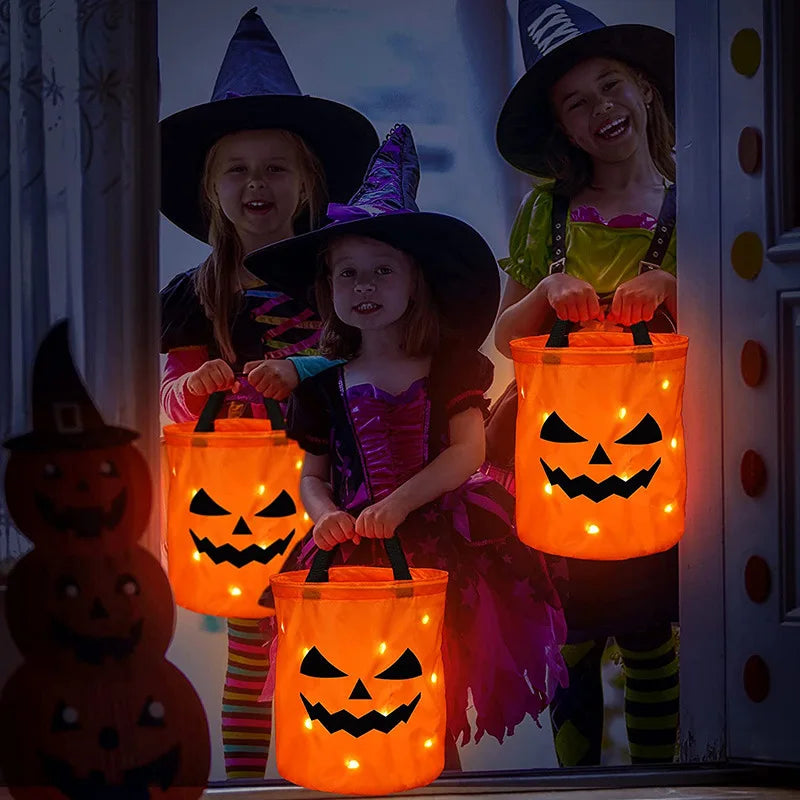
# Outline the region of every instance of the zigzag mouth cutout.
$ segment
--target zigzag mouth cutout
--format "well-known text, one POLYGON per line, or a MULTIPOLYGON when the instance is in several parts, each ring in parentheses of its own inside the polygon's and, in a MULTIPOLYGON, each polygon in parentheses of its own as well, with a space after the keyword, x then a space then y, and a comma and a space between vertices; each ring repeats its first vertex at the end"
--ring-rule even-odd
POLYGON ((642 469, 626 481, 615 475, 598 482, 585 475, 581 475, 575 478, 569 478, 561 468, 552 469, 540 458, 541 463, 551 486, 557 486, 562 489, 567 496, 572 499, 579 496, 584 496, 596 503, 615 495, 627 499, 631 497, 639 488, 646 488, 651 481, 661 462, 661 457, 648 469, 642 469))
POLYGON ((326 710, 321 703, 312 704, 301 692, 300 696, 310 719, 319 721, 330 734, 342 730, 354 737, 357 738, 371 731, 377 731, 387 734, 402 722, 406 724, 421 698, 421 692, 409 703, 401 705, 389 714, 385 715, 374 709, 362 716, 358 717, 346 710, 341 710, 332 714, 326 710))
POLYGON ((141 766, 125 770, 121 784, 109 784, 101 770, 93 770, 88 777, 80 778, 76 776, 73 766, 65 761, 40 751, 39 754, 44 772, 50 784, 59 790, 70 800, 87 800, 87 798, 102 798, 110 800, 114 798, 140 798, 144 800, 151 797, 150 787, 156 786, 166 791, 174 784, 180 765, 181 750, 180 745, 176 745, 164 754, 141 766))
POLYGON ((93 506, 83 507, 66 505, 57 509, 55 502, 47 496, 39 492, 34 492, 34 504, 47 524, 57 529, 67 531, 73 531, 78 538, 99 538, 102 534, 103 529, 114 530, 119 524, 125 512, 127 500, 127 492, 124 487, 112 501, 109 510, 105 509, 101 506, 93 506))
POLYGON ((264 548, 256 544, 252 544, 241 550, 229 543, 219 546, 214 545, 207 537, 201 540, 190 528, 190 533, 198 552, 206 555, 216 564, 228 563, 238 568, 246 566, 252 563, 268 564, 274 557, 284 554, 295 533, 295 528, 285 537, 272 543, 268 547, 264 548))
POLYGON ((128 636, 122 637, 113 636, 97 637, 79 634, 60 621, 53 619, 50 624, 54 640, 60 645, 73 650, 77 659, 83 662, 93 664, 101 664, 107 658, 112 658, 118 661, 128 657, 138 645, 142 635, 143 620, 139 620, 132 625, 128 636))

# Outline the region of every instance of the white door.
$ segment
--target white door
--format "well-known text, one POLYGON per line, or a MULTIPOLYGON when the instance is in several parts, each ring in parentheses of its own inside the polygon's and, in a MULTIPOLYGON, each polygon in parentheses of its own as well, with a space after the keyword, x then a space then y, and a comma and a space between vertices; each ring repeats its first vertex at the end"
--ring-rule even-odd
POLYGON ((800 467, 800 129, 797 122, 797 99, 800 94, 800 5, 794 0, 745 1, 721 0, 719 7, 719 129, 721 297, 722 438, 727 755, 731 759, 800 763, 800 467))

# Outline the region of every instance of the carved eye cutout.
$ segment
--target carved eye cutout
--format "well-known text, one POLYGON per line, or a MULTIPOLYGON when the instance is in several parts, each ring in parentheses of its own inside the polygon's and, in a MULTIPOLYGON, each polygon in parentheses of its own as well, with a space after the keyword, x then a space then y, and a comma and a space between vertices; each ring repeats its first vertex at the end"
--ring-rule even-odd
POLYGON ((46 463, 43 468, 43 475, 45 479, 57 479, 62 477, 62 473, 59 467, 52 463, 46 463))
POLYGON ((153 699, 152 697, 148 697, 144 704, 137 723, 138 725, 146 727, 164 727, 165 723, 165 709, 162 703, 153 699))
POLYGON ((190 504, 189 511, 193 513, 208 516, 217 516, 228 515, 231 513, 212 500, 202 487, 193 497, 190 504))
POLYGON ((129 597, 135 596, 140 594, 140 586, 134 577, 128 574, 123 574, 118 579, 116 585, 116 591, 129 597))
POLYGON ((560 418, 556 412, 550 413, 542 426, 540 435, 543 440, 560 443, 573 443, 588 441, 572 429, 560 418))
POLYGON ((80 729, 79 718, 79 712, 73 707, 68 705, 62 701, 57 707, 52 718, 51 728, 52 732, 60 732, 80 729))
POLYGON ((283 490, 278 497, 267 506, 254 515, 260 517, 274 518, 290 516, 296 513, 296 505, 287 491, 283 490))
POLYGON ((76 580, 68 576, 62 576, 58 582, 58 595, 71 599, 77 598, 80 594, 80 588, 76 580))
POLYGON ((300 674, 310 677, 323 678, 334 678, 347 676, 346 674, 333 665, 320 653, 315 646, 304 656, 300 669, 300 674))
POLYGON ((119 477, 118 471, 113 461, 108 460, 104 460, 100 465, 99 470, 100 474, 105 477, 119 477))
POLYGON ((642 419, 630 432, 614 442, 617 444, 632 445, 642 445, 655 443, 662 439, 662 432, 658 424, 648 412, 642 419))
POLYGON ((374 677, 384 680, 403 680, 422 676, 422 667, 417 657, 408 647, 401 656, 389 667, 374 677))

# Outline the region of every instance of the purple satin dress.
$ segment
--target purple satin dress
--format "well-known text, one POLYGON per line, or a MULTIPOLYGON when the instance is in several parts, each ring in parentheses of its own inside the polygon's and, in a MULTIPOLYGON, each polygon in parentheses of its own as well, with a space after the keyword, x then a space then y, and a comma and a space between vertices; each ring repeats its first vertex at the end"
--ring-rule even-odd
MULTIPOLYGON (((566 639, 566 623, 543 556, 520 542, 513 528, 513 498, 498 484, 478 472, 457 489, 412 513, 397 531, 411 566, 443 569, 449 573, 443 650, 448 710, 448 728, 456 741, 472 738, 467 713, 469 688, 476 714, 475 742, 487 733, 502 742, 529 713, 534 719, 548 706, 558 683, 567 684, 567 671, 559 649, 566 639)), ((394 396, 368 383, 347 387, 346 402, 373 498, 382 499, 428 464, 427 442, 430 413, 426 377, 394 396)), ((387 564, 385 553, 379 540, 366 540, 355 548, 351 543, 340 548, 345 564, 387 564)), ((344 509, 359 507, 368 495, 365 485, 354 485, 343 475, 344 496, 336 499, 344 509)), ((299 567, 307 567, 316 548, 310 539, 300 551, 299 567)), ((348 472, 348 459, 335 459, 336 469, 348 472)))

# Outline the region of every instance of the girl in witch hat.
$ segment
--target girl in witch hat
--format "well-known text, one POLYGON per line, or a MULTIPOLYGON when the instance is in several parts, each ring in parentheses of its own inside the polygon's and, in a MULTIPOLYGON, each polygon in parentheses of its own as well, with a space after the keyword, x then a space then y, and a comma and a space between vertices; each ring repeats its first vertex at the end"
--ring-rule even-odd
POLYGON ((477 718, 476 742, 487 732, 501 742, 529 714, 535 719, 548 704, 557 683, 564 680, 565 666, 558 651, 565 634, 560 602, 541 554, 523 545, 513 532, 513 499, 499 484, 476 471, 484 459, 483 415, 488 404, 483 394, 492 382, 493 364, 477 350, 490 330, 499 300, 499 277, 492 252, 476 230, 453 217, 418 211, 415 200, 420 168, 410 131, 403 125, 395 127, 374 157, 362 186, 347 205, 330 204, 327 215, 335 222, 314 232, 251 253, 245 261, 254 274, 269 275, 294 296, 303 297, 316 278, 316 297, 324 323, 322 352, 347 362, 304 381, 290 397, 286 431, 307 450, 300 492, 315 525, 313 532, 296 550, 285 570, 307 567, 316 549, 341 545, 340 554, 346 563, 385 564, 385 555, 377 540, 398 534, 411 566, 447 569, 450 575, 445 619, 444 656, 450 742, 448 766, 459 765, 454 743, 470 740, 466 690, 471 689, 477 718))
MULTIPOLYGON (((212 246, 211 255, 198 267, 176 276, 162 292, 161 352, 168 354, 161 389, 162 409, 177 423, 198 417, 212 391, 230 390, 221 413, 226 416, 265 416, 264 397, 283 399, 300 378, 331 365, 325 358, 305 357, 315 352, 322 324, 306 303, 287 296, 245 270, 243 259, 246 252, 315 227, 328 196, 343 200, 355 189, 378 139, 371 123, 354 109, 326 99, 302 95, 274 38, 254 9, 243 16, 226 52, 210 102, 181 111, 161 121, 162 211, 175 225, 212 246)), ((271 708, 256 701, 268 665, 257 620, 229 620, 229 653, 223 712, 223 739, 228 777, 261 778, 265 772, 271 728, 271 708)))
MULTIPOLYGON (((523 202, 511 232, 510 255, 499 264, 509 274, 496 327, 496 347, 509 356, 511 339, 548 332, 557 317, 577 324, 625 326, 645 320, 652 331, 675 330, 676 288, 673 98, 674 47, 672 34, 646 25, 605 25, 589 12, 565 0, 519 0, 519 22, 526 72, 507 98, 497 125, 497 146, 507 162, 539 179, 523 202)), ((570 641, 564 652, 570 669, 569 688, 559 688, 550 710, 558 761, 563 765, 599 765, 604 712, 600 667, 608 636, 614 635, 622 652, 626 677, 626 721, 632 762, 673 761, 678 718, 678 671, 671 622, 677 619, 677 556, 675 547, 666 553, 614 563, 567 559, 569 582, 564 598, 570 641)), ((488 472, 512 490, 517 391, 513 384, 492 409, 487 426, 488 472)))

